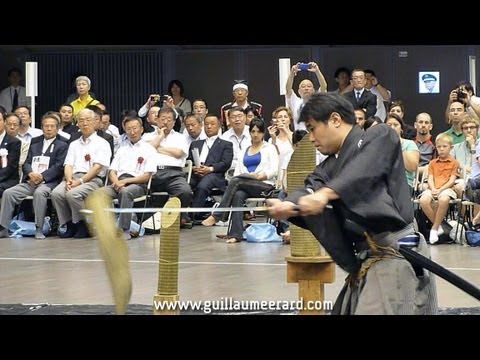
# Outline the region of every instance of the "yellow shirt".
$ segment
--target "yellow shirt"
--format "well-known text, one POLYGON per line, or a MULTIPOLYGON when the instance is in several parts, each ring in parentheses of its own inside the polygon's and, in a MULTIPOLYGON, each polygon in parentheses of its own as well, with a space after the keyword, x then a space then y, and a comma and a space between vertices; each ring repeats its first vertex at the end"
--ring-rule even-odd
POLYGON ((83 100, 82 101, 80 97, 76 99, 70 103, 72 105, 73 109, 73 117, 75 120, 78 114, 78 113, 88 105, 95 105, 101 102, 98 102, 100 101, 93 99, 89 94, 88 97, 83 100))

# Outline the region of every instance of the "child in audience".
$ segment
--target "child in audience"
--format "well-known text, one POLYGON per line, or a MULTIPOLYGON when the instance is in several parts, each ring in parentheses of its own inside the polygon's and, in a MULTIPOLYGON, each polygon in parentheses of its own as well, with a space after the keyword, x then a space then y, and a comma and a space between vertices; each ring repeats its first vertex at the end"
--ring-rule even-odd
POLYGON ((428 167, 428 189, 423 192, 420 198, 421 209, 432 223, 429 240, 432 245, 438 241, 439 235, 443 235, 443 230, 440 225, 448 210, 450 199, 456 199, 457 195, 453 188, 454 183, 459 174, 459 162, 450 155, 450 151, 452 147, 452 139, 448 134, 442 133, 436 137, 436 146, 438 157, 430 161, 428 167), (437 201, 436 205, 433 203, 437 201))

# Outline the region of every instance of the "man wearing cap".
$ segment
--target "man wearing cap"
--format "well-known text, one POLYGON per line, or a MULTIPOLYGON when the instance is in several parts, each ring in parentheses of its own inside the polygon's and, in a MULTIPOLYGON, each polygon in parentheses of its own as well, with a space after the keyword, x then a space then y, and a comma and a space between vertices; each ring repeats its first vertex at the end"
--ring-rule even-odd
POLYGON ((422 82, 423 80, 426 89, 427 89, 426 93, 433 93, 438 92, 434 90, 437 83, 437 77, 432 74, 424 74, 422 77, 422 82))
POLYGON ((262 108, 262 104, 252 101, 248 101, 248 93, 249 93, 247 81, 243 80, 235 80, 233 86, 232 90, 234 101, 224 104, 221 108, 220 114, 223 130, 224 131, 228 130, 230 126, 227 115, 226 113, 233 107, 239 106, 245 109, 250 106, 251 107, 258 112, 259 115, 261 115, 262 108))

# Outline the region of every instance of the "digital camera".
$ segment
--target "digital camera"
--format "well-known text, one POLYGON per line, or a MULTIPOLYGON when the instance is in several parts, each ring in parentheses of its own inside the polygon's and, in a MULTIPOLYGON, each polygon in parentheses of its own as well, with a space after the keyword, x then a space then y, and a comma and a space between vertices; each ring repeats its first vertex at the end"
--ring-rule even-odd
POLYGON ((306 63, 299 63, 298 65, 298 69, 301 71, 307 71, 310 67, 310 65, 306 63))
POLYGON ((160 96, 158 95, 153 95, 150 97, 150 101, 158 102, 160 100, 160 96))
POLYGON ((460 88, 459 87, 456 91, 457 97, 457 101, 464 103, 467 96, 466 92, 460 88))

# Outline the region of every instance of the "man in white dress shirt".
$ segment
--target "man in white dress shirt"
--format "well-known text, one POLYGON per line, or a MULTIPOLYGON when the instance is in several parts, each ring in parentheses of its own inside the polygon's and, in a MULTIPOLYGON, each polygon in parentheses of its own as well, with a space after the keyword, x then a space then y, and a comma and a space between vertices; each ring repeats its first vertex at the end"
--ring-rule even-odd
MULTIPOLYGON (((185 136, 173 130, 175 122, 175 113, 173 109, 167 107, 161 109, 157 120, 157 128, 155 132, 147 133, 142 137, 153 146, 157 150, 156 159, 157 170, 152 179, 151 188, 153 192, 160 192, 164 191, 169 193, 169 195, 178 197, 180 199, 182 208, 190 207, 192 199, 192 194, 190 186, 187 182, 183 169, 188 153, 189 148, 185 136)), ((185 225, 191 221, 186 214, 182 214, 181 224, 185 225)))
MULTIPOLYGON (((151 175, 157 171, 155 159, 156 155, 155 149, 149 144, 142 139, 143 128, 141 119, 135 116, 128 116, 123 121, 123 127, 128 137, 128 141, 118 150, 113 160, 109 170, 109 186, 101 189, 113 198, 118 198, 120 208, 132 208, 134 205, 134 199, 146 194, 146 186, 151 175)), ((132 213, 121 213, 119 216, 119 225, 122 229, 125 239, 129 240, 131 236, 129 231, 132 217, 132 213)))
POLYGON ((106 140, 98 135, 95 130, 95 113, 89 109, 81 109, 77 117, 78 121, 77 123, 82 133, 81 137, 70 144, 64 164, 64 172, 65 180, 60 183, 51 193, 52 202, 57 212, 60 224, 66 226, 66 231, 60 234, 60 237, 69 238, 67 237, 83 238, 90 237, 86 224, 80 211, 84 206, 84 200, 88 194, 102 186, 107 169, 110 165, 111 154, 112 156, 110 145, 106 140))

